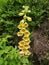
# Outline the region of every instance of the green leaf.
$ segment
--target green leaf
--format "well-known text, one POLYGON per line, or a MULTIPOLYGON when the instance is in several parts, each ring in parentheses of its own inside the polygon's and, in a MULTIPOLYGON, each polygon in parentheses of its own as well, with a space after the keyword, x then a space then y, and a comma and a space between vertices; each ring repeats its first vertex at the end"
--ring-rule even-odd
POLYGON ((36 22, 33 21, 28 24, 34 27, 36 26, 36 22))
POLYGON ((4 60, 2 59, 4 58, 0 57, 0 65, 3 65, 4 60))

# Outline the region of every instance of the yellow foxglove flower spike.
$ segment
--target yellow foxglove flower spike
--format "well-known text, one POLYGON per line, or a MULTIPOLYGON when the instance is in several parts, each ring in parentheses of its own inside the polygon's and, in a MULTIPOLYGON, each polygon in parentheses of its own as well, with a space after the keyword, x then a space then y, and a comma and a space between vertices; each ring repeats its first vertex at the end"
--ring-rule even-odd
POLYGON ((20 53, 21 56, 28 55, 32 54, 31 53, 29 50, 30 46, 31 45, 29 45, 31 41, 29 37, 30 35, 30 33, 27 29, 28 25, 29 26, 27 22, 27 20, 30 21, 32 21, 32 18, 27 16, 26 14, 32 12, 29 10, 29 6, 23 6, 24 10, 23 10, 17 15, 22 16, 23 16, 23 18, 20 22, 18 26, 19 30, 20 30, 17 34, 18 36, 22 36, 23 37, 22 40, 17 44, 19 44, 18 48, 21 50, 20 53))

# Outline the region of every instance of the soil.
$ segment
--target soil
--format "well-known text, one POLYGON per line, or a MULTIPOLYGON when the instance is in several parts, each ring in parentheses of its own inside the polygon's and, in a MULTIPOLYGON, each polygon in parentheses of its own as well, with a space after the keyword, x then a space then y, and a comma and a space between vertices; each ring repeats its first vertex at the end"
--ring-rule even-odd
MULTIPOLYGON (((38 26, 38 30, 37 28, 33 35, 33 39, 31 43, 31 49, 32 55, 35 54, 39 57, 39 60, 42 60, 47 59, 46 53, 49 51, 49 21, 46 21, 42 23, 41 23, 39 28, 38 26)), ((37 65, 39 64, 34 64, 37 65)))

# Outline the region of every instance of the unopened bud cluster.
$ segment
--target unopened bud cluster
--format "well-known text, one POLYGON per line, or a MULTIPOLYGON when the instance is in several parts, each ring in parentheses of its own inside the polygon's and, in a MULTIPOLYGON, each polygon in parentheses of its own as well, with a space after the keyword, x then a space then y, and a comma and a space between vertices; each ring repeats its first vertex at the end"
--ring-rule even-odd
POLYGON ((30 46, 31 45, 29 45, 31 41, 30 40, 29 35, 30 37, 30 33, 27 29, 29 25, 28 24, 26 21, 26 20, 31 21, 32 21, 32 18, 27 16, 26 14, 32 12, 29 10, 29 6, 23 6, 24 10, 23 10, 17 15, 22 16, 23 16, 23 18, 20 22, 18 26, 19 30, 20 31, 16 34, 19 36, 22 36, 22 40, 17 44, 19 44, 18 48, 20 49, 20 55, 24 56, 25 55, 30 55, 31 53, 29 50, 30 46))

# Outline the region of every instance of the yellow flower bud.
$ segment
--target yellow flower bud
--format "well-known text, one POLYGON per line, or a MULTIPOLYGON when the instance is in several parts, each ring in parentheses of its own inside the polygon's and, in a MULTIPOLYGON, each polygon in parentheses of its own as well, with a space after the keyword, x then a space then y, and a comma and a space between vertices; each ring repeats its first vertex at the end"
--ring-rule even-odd
POLYGON ((25 19, 27 19, 27 16, 25 15, 22 17, 25 19))
POLYGON ((28 10, 29 14, 31 11, 32 10, 28 10))
POLYGON ((25 8, 25 6, 21 6, 24 8, 25 8))
POLYGON ((24 13, 26 11, 24 10, 20 11, 24 13))
POLYGON ((31 17, 27 17, 27 18, 28 21, 32 21, 32 18, 31 17))
POLYGON ((20 13, 17 15, 22 16, 24 15, 24 13, 20 13))

